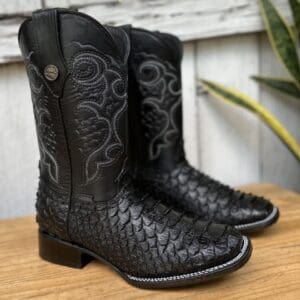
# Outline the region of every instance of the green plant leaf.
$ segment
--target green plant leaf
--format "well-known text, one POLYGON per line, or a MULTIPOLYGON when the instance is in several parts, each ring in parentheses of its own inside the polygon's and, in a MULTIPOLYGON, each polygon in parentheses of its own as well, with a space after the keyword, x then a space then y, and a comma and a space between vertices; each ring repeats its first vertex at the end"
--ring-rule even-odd
POLYGON ((293 17, 295 24, 297 34, 299 39, 300 39, 300 1, 298 0, 289 0, 289 3, 292 11, 293 17))
POLYGON ((300 100, 300 90, 298 86, 296 85, 294 81, 282 78, 276 78, 261 76, 252 76, 251 78, 258 82, 287 94, 291 95, 300 100))
POLYGON ((254 113, 263 120, 266 125, 274 132, 287 147, 300 163, 300 146, 297 142, 279 121, 266 109, 260 104, 254 100, 247 96, 239 92, 238 90, 226 87, 214 82, 205 80, 200 80, 206 91, 217 98, 246 108, 254 113))
POLYGON ((292 77, 296 80, 296 84, 300 86, 300 69, 298 57, 296 44, 293 33, 291 29, 288 25, 286 21, 279 13, 272 3, 268 0, 260 0, 260 5, 262 14, 265 24, 270 41, 275 52, 292 77))

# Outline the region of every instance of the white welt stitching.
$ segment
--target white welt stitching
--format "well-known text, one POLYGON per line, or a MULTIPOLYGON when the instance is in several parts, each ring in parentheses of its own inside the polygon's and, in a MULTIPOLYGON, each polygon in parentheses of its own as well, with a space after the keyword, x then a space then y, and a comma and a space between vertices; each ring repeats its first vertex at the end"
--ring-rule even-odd
POLYGON ((248 238, 244 236, 243 237, 243 246, 240 253, 235 257, 231 260, 223 264, 213 267, 200 271, 192 273, 166 277, 152 278, 144 278, 132 276, 127 274, 127 276, 130 280, 144 282, 162 282, 178 280, 185 279, 189 279, 194 277, 198 277, 202 275, 207 275, 216 271, 224 269, 224 268, 229 266, 240 260, 240 259, 245 253, 248 248, 249 242, 248 238))
POLYGON ((241 229, 254 227, 258 225, 263 224, 274 218, 278 211, 279 210, 275 207, 274 207, 270 215, 265 218, 266 219, 261 220, 251 223, 244 224, 233 226, 237 229, 241 229))

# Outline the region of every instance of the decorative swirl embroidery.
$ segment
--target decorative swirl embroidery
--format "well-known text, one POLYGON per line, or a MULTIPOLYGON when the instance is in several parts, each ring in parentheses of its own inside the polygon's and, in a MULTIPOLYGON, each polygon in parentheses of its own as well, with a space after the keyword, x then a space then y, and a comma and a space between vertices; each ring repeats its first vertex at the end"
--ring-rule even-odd
POLYGON ((110 56, 101 54, 92 46, 77 44, 81 50, 73 59, 70 65, 70 70, 74 87, 74 97, 79 104, 77 106, 78 112, 76 121, 78 126, 77 132, 82 142, 81 152, 86 156, 85 165, 85 184, 93 183, 102 174, 103 168, 115 163, 124 151, 124 146, 120 136, 119 120, 127 105, 127 101, 126 76, 121 73, 120 66, 110 56))
POLYGON ((36 122, 37 134, 40 152, 40 163, 45 166, 48 171, 50 177, 55 183, 59 183, 59 166, 56 159, 56 137, 50 112, 48 106, 50 100, 47 94, 49 94, 55 98, 57 97, 50 88, 40 72, 36 66, 32 63, 31 58, 34 52, 30 52, 28 56, 26 57, 25 62, 31 87, 34 112, 36 122))
POLYGON ((167 148, 171 145, 174 144, 179 136, 179 130, 175 120, 175 116, 177 109, 181 103, 181 86, 180 79, 176 70, 169 62, 160 60, 157 56, 147 54, 142 52, 135 55, 135 58, 140 62, 137 69, 138 73, 137 79, 139 83, 140 91, 143 97, 142 106, 142 121, 145 128, 145 135, 149 142, 149 158, 152 160, 156 159, 160 154, 163 148, 167 148))

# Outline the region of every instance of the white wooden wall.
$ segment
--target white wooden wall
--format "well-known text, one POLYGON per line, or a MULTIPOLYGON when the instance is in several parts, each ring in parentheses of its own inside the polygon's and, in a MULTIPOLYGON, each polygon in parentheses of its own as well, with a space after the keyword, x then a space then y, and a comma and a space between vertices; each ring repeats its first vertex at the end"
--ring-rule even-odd
MULTIPOLYGON (((184 107, 184 125, 185 145, 189 160, 196 167, 224 182, 235 186, 255 182, 272 182, 295 190, 300 191, 300 165, 267 127, 254 116, 248 112, 215 99, 203 93, 197 82, 198 78, 210 79, 237 88, 258 100, 280 119, 294 136, 300 142, 300 101, 275 93, 269 89, 260 87, 249 79, 250 75, 259 74, 286 75, 273 54, 263 29, 256 1, 250 0, 200 0, 196 1, 188 0, 177 1, 173 0, 125 0, 121 1, 111 0, 46 0, 42 1, 0 0, 0 142, 0 218, 9 217, 33 213, 38 174, 37 170, 38 152, 28 83, 20 56, 16 37, 19 25, 25 17, 34 9, 57 6, 76 7, 105 23, 116 24, 132 23, 137 26, 166 31, 179 35, 184 42, 185 53, 182 68, 184 107)), ((289 18, 286 0, 275 1, 289 18)))
POLYGON ((259 120, 253 115, 243 109, 220 101, 203 93, 201 89, 191 92, 191 85, 196 84, 194 78, 207 78, 237 88, 256 99, 278 117, 298 141, 300 141, 300 101, 274 92, 269 89, 261 87, 249 79, 250 74, 269 74, 275 76, 288 76, 278 63, 268 41, 265 33, 250 33, 246 34, 222 37, 199 41, 185 44, 186 54, 183 70, 184 96, 185 137, 188 154, 193 164, 218 179, 235 186, 255 182, 272 182, 300 192, 300 165, 274 134, 259 120))

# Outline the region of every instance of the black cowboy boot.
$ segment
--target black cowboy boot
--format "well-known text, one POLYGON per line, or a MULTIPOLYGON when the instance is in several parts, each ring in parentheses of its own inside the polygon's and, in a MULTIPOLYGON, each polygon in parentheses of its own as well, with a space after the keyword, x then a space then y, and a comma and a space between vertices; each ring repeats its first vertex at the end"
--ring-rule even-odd
POLYGON ((163 193, 180 207, 187 211, 194 212, 204 220, 211 220, 219 223, 231 225, 242 231, 249 231, 261 229, 274 223, 278 219, 279 211, 272 204, 263 198, 233 190, 191 167, 185 158, 182 134, 182 115, 180 65, 182 57, 182 46, 180 42, 175 36, 158 32, 151 32, 140 29, 131 29, 131 49, 129 75, 130 80, 129 89, 129 98, 132 104, 130 109, 134 135, 132 138, 136 144, 134 156, 136 164, 136 178, 151 194, 163 193))
POLYGON ((102 26, 93 19, 83 14, 64 10, 50 9, 35 12, 30 20, 24 21, 19 34, 19 40, 30 83, 40 151, 40 181, 37 196, 37 221, 39 225, 39 249, 41 257, 52 262, 73 267, 82 267, 93 259, 104 261, 114 268, 124 279, 134 285, 147 288, 157 288, 192 284, 237 269, 250 258, 251 248, 250 241, 228 226, 205 223, 150 196, 132 184, 129 173, 127 154, 129 150, 127 125, 128 121, 127 102, 127 61, 130 45, 127 33, 121 29, 102 26))

